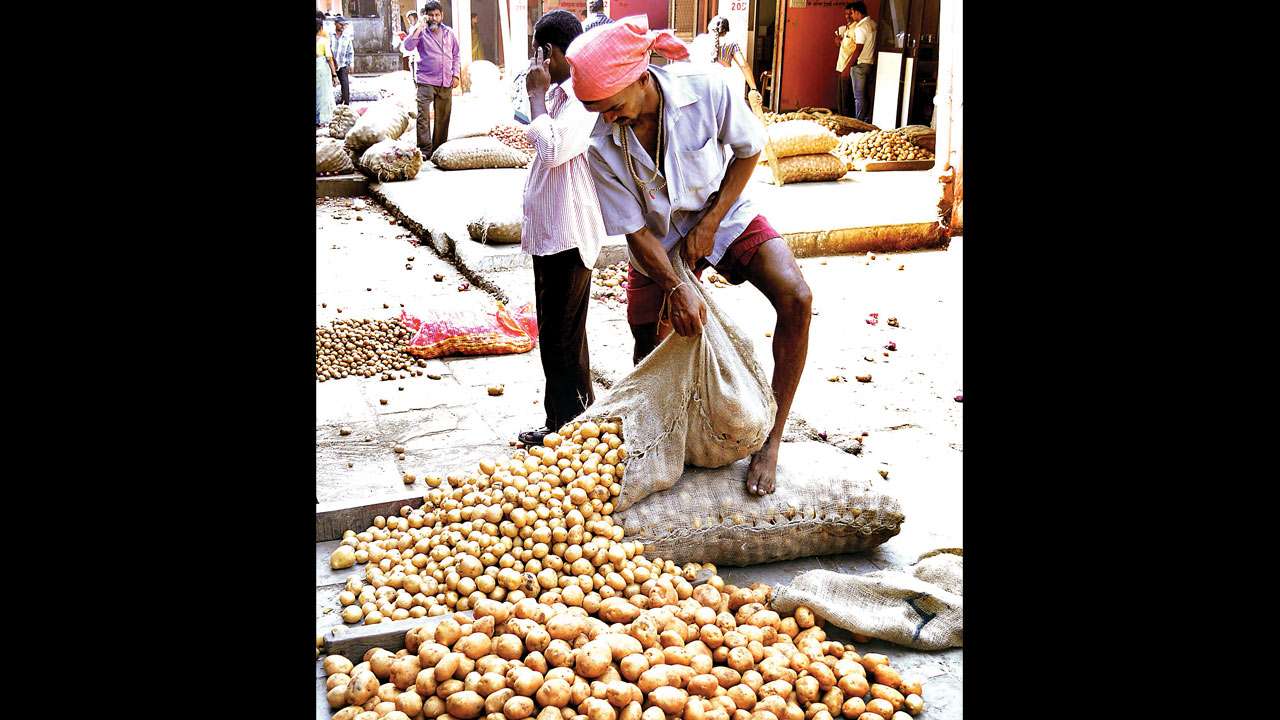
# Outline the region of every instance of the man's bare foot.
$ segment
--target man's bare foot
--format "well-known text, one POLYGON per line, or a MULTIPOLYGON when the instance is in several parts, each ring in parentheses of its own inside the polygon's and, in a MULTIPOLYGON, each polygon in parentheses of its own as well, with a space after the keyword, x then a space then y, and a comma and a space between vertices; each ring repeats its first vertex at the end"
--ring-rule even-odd
POLYGON ((748 493, 761 496, 773 493, 775 489, 775 482, 778 448, 778 443, 770 438, 760 450, 753 455, 748 470, 746 481, 746 488, 748 493))

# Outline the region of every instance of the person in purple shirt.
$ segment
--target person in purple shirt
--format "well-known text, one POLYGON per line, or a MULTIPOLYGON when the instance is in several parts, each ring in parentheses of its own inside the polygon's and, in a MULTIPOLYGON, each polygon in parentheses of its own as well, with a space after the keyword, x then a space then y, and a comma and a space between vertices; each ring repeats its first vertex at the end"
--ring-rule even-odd
POLYGON ((417 91, 417 144, 426 158, 430 158, 432 152, 447 140, 453 89, 459 87, 461 69, 459 43, 456 35, 452 29, 442 24, 443 8, 438 0, 428 0, 422 9, 421 19, 403 41, 403 48, 418 52, 419 60, 415 80, 417 91), (429 111, 434 107, 434 129, 429 111))

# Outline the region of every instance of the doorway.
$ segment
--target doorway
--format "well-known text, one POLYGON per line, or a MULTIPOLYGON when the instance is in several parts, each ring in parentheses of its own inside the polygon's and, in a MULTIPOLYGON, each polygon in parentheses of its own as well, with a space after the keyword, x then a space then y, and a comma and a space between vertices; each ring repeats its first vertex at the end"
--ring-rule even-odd
POLYGON ((878 48, 882 64, 878 62, 875 110, 872 121, 878 126, 894 128, 912 124, 930 126, 934 125, 939 64, 940 0, 885 0, 886 13, 879 19, 878 48))
MULTIPOLYGON (((763 93, 765 89, 765 73, 773 74, 774 70, 777 5, 777 0, 755 0, 753 61, 752 66, 752 74, 763 93)), ((772 94, 767 94, 765 99, 767 104, 772 104, 772 94)))

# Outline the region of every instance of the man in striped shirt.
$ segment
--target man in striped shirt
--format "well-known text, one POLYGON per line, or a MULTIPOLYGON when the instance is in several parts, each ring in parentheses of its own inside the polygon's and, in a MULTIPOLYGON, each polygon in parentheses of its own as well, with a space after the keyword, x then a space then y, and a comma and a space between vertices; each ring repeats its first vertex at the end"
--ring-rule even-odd
POLYGON ((585 153, 598 115, 587 111, 574 94, 569 66, 564 55, 570 43, 582 33, 582 24, 572 12, 558 8, 545 14, 535 25, 534 38, 537 48, 526 77, 531 119, 525 133, 537 151, 524 187, 522 249, 533 256, 540 354, 546 380, 545 396, 546 426, 519 434, 519 440, 526 445, 540 445, 544 437, 575 417, 594 401, 586 333, 591 274, 605 234, 599 206, 585 153))

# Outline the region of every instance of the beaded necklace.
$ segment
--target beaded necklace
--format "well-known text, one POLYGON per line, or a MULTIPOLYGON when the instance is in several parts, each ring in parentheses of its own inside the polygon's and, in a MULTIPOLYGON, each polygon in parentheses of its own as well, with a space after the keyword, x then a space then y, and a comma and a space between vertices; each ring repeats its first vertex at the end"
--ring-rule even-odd
POLYGON ((659 169, 663 155, 664 139, 664 100, 661 88, 657 88, 659 97, 658 110, 658 128, 654 159, 655 171, 648 181, 642 180, 635 170, 629 148, 628 134, 625 127, 621 131, 621 141, 626 166, 637 187, 652 200, 656 200, 656 191, 660 186, 652 189, 648 187, 658 179, 659 169))

